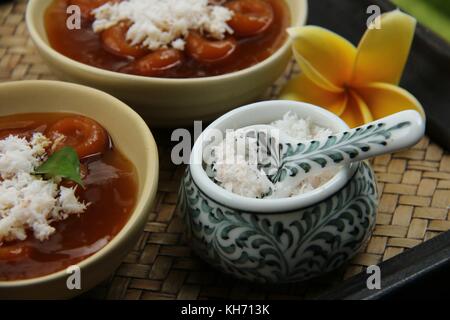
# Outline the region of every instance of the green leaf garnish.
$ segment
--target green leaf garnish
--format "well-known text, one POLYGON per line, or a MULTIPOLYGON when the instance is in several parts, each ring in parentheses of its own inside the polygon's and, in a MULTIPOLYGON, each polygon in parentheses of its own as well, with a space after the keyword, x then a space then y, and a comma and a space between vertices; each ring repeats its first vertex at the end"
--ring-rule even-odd
POLYGON ((69 180, 74 182, 78 184, 84 188, 80 173, 80 161, 77 153, 74 148, 66 146, 55 152, 41 165, 35 169, 35 174, 42 175, 48 178, 61 178, 69 180))

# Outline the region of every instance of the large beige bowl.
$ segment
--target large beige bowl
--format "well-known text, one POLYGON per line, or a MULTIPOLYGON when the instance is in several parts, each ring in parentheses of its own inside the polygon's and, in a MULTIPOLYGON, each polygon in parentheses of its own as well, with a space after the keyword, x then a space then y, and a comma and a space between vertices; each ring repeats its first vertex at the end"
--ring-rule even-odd
MULTIPOLYGON (((28 6, 26 15, 28 30, 42 57, 57 76, 62 79, 90 86, 108 92, 130 105, 146 119, 151 120, 151 126, 166 126, 191 125, 193 120, 211 120, 231 109, 253 101, 263 94, 269 86, 275 82, 283 73, 291 58, 291 44, 289 39, 276 53, 264 61, 254 66, 241 71, 220 76, 195 79, 167 79, 143 77, 118 73, 104 70, 74 61, 53 50, 48 43, 44 23, 44 14, 47 7, 54 0, 30 0, 28 6)), ((292 18, 292 26, 299 26, 304 24, 307 16, 307 0, 282 0, 288 3, 292 18)))
POLYGON ((134 246, 142 232, 147 220, 149 211, 156 194, 158 178, 158 155, 156 145, 152 135, 145 123, 132 109, 112 96, 94 89, 69 83, 49 81, 23 81, 0 84, 0 116, 20 113, 65 112, 81 114, 96 120, 110 133, 116 147, 123 152, 136 167, 139 181, 137 204, 128 222, 115 238, 100 251, 80 263, 82 290, 68 291, 66 284, 68 276, 64 270, 50 275, 29 280, 0 282, 0 299, 27 298, 47 299, 72 297, 90 289, 108 277, 119 265, 125 256, 134 246))

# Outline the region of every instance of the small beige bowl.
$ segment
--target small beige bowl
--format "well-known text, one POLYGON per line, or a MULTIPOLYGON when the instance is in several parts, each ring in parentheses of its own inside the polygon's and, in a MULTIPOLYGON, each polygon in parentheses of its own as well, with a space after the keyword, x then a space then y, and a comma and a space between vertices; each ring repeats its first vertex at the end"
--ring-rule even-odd
MULTIPOLYGON (((112 94, 131 106, 145 118, 151 120, 152 126, 168 126, 191 125, 193 120, 211 120, 227 111, 255 100, 263 94, 283 73, 291 59, 291 43, 289 38, 281 48, 265 61, 244 70, 224 75, 195 79, 168 79, 144 77, 124 74, 104 70, 74 61, 57 52, 49 45, 44 25, 44 16, 46 9, 53 0, 29 0, 26 16, 28 30, 40 54, 57 77, 62 79, 90 86, 112 94)), ((300 26, 305 24, 307 15, 307 0, 282 0, 287 2, 291 11, 291 26, 300 26)))
POLYGON ((81 270, 81 290, 68 290, 66 284, 68 275, 65 270, 41 277, 28 280, 14 281, 0 281, 0 299, 45 299, 68 298, 78 295, 90 289, 108 277, 119 265, 125 256, 134 246, 142 232, 147 220, 149 211, 156 194, 158 178, 158 154, 154 138, 143 120, 129 107, 112 96, 94 89, 69 83, 50 81, 20 81, 0 84, 0 116, 22 113, 64 112, 80 114, 96 120, 110 133, 116 147, 123 152, 136 167, 139 180, 137 204, 128 222, 112 241, 95 254, 78 264, 81 270))

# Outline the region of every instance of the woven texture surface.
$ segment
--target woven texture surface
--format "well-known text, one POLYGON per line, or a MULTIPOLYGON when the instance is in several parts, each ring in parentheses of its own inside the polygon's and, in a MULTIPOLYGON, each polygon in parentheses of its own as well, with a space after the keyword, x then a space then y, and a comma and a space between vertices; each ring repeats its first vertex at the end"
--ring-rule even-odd
MULTIPOLYGON (((365 267, 388 259, 442 232, 450 230, 450 156, 426 137, 413 148, 396 154, 379 157, 373 161, 381 196, 376 228, 366 247, 346 266, 329 275, 300 284, 271 287, 248 284, 236 281, 215 271, 193 255, 182 239, 183 225, 174 213, 179 183, 184 169, 172 165, 170 159, 170 135, 163 131, 154 131, 159 146, 161 166, 159 187, 156 201, 143 234, 133 250, 126 258, 116 272, 109 280, 85 295, 89 298, 126 299, 219 299, 224 298, 247 299, 298 299, 315 297, 344 279, 363 271, 365 267)), ((27 33, 24 18, 26 2, 19 0, 0 5, 0 81, 36 79, 55 79, 36 53, 27 33)), ((286 76, 268 91, 267 97, 274 98, 283 82, 294 71, 292 63, 286 76)))

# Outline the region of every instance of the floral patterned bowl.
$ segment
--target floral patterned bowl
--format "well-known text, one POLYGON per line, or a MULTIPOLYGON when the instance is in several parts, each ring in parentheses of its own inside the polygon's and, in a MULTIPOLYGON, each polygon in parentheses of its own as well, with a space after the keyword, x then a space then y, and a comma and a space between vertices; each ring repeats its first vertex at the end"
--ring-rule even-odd
POLYGON ((235 129, 254 124, 265 124, 281 118, 287 111, 293 111, 303 118, 309 117, 312 121, 321 126, 330 128, 334 131, 344 131, 349 127, 337 116, 321 108, 304 103, 288 101, 268 101, 254 104, 231 111, 211 124, 194 145, 190 164, 186 171, 180 190, 179 211, 187 223, 187 235, 196 254, 216 268, 240 279, 257 282, 270 283, 282 283, 302 281, 336 269, 355 255, 367 240, 374 226, 378 202, 378 196, 375 178, 371 168, 367 162, 359 162, 343 168, 328 182, 315 190, 295 197, 280 199, 250 199, 229 192, 216 185, 208 176, 203 167, 203 150, 211 141, 211 129, 218 129, 223 132, 227 129, 235 129))

